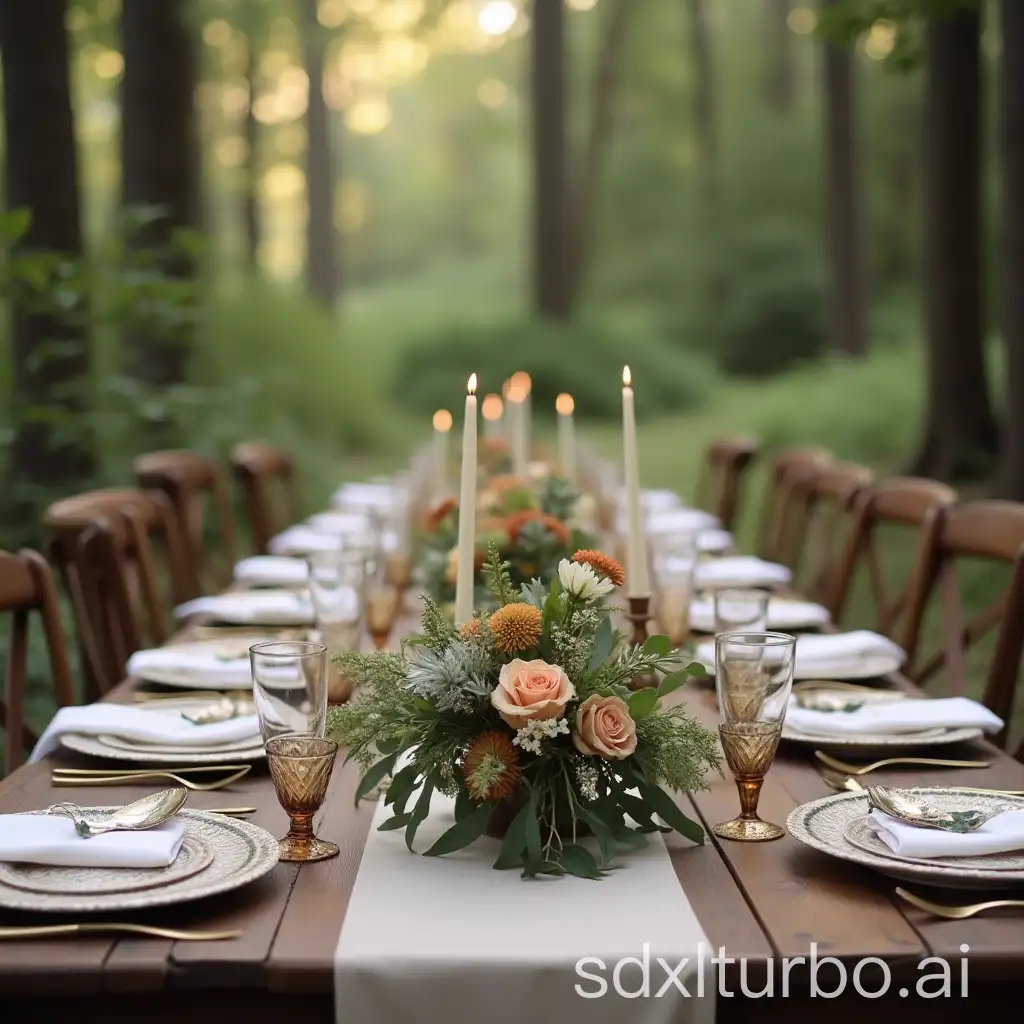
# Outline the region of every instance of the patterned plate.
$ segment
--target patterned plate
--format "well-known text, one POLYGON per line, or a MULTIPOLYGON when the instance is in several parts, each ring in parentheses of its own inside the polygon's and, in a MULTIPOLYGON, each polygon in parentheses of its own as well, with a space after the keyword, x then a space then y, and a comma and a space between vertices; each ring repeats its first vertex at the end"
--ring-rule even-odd
MULTIPOLYGON (((184 838, 178 855, 171 865, 161 868, 72 868, 57 866, 0 862, 0 884, 31 892, 55 895, 82 896, 129 892, 166 886, 198 874, 210 866, 214 859, 214 849, 195 832, 189 831, 184 838)), ((96 810, 92 820, 101 820, 108 816, 109 812, 96 810)))
POLYGON ((969 742, 983 737, 983 731, 976 727, 953 729, 939 729, 895 735, 889 734, 863 734, 855 735, 813 734, 798 731, 788 724, 784 724, 782 735, 783 740, 810 746, 828 752, 856 751, 857 755, 870 755, 872 751, 877 751, 884 755, 899 751, 969 742))
MULTIPOLYGON (((950 859, 946 864, 899 859, 868 850, 852 843, 847 837, 847 830, 852 822, 864 818, 869 809, 867 793, 842 793, 825 797, 800 806, 792 811, 786 821, 787 831, 797 840, 815 849, 847 861, 860 864, 896 879, 945 888, 974 889, 1017 887, 1024 885, 1024 850, 1001 855, 1001 867, 993 868, 986 865, 987 857, 950 859)), ((952 809, 984 808, 995 803, 1011 803, 1024 808, 1024 799, 969 792, 953 787, 928 787, 910 790, 952 809)))
MULTIPOLYGON (((227 761, 232 763, 262 760, 266 755, 260 736, 251 741, 236 742, 216 746, 190 747, 149 744, 128 741, 120 737, 90 736, 69 732, 59 737, 62 745, 77 752, 101 758, 152 764, 217 764, 227 761)), ((183 712, 195 714, 208 707, 217 695, 212 695, 210 700, 199 698, 166 699, 152 702, 146 706, 148 710, 177 717, 183 712)))
MULTIPOLYGON (((192 901, 235 889, 252 882, 266 874, 279 862, 278 842, 269 832, 248 822, 206 812, 183 810, 178 815, 187 820, 190 833, 213 852, 213 862, 198 873, 176 879, 159 886, 129 891, 80 892, 76 893, 28 891, 14 886, 0 877, 0 906, 20 910, 66 914, 116 912, 192 901)), ((84 868, 50 868, 51 872, 84 873, 84 868)), ((114 807, 86 808, 90 815, 114 811, 114 807)))

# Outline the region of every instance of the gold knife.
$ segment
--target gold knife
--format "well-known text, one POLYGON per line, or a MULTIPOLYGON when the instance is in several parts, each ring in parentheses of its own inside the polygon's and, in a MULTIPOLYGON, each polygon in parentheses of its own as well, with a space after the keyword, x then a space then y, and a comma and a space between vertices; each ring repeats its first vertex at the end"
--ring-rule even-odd
POLYGON ((51 925, 0 927, 0 939, 25 939, 68 936, 82 934, 135 934, 181 941, 217 941, 237 938, 243 933, 239 930, 210 931, 183 930, 128 923, 106 922, 51 925))

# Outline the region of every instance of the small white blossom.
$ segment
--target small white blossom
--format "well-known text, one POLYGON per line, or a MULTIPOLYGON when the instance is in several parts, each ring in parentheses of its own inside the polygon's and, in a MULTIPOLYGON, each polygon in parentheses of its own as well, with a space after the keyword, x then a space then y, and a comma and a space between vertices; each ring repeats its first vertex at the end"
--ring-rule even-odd
POLYGON ((567 559, 561 559, 558 568, 558 575, 559 581, 565 591, 577 598, 589 601, 598 599, 605 596, 614 590, 614 583, 610 580, 600 578, 590 566, 573 562, 567 559))
POLYGON ((558 735, 569 733, 569 725, 563 717, 558 719, 531 720, 522 728, 517 730, 512 743, 525 751, 538 755, 542 755, 542 744, 545 739, 552 739, 558 735))

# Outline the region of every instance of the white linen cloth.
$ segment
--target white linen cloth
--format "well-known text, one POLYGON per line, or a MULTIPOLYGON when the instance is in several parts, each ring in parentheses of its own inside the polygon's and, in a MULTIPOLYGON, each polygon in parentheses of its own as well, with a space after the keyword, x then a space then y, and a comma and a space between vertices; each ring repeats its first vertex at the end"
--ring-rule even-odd
POLYGON ((718 528, 713 528, 700 531, 697 535, 696 542, 697 551, 711 553, 722 553, 728 551, 733 547, 734 540, 731 532, 718 528))
POLYGON ((256 742, 260 735, 257 715, 242 716, 223 722, 197 725, 182 717, 125 705, 104 702, 85 706, 70 706, 59 709, 41 736, 29 758, 30 763, 37 761, 59 746, 59 737, 67 732, 93 736, 110 735, 137 742, 201 748, 251 739, 256 742))
POLYGON ((934 699, 914 699, 867 703, 857 710, 848 712, 828 712, 798 707, 794 698, 787 709, 786 723, 799 731, 817 735, 898 735, 936 729, 975 727, 991 734, 999 733, 1004 722, 982 704, 964 697, 934 699))
MULTIPOLYGON (((797 637, 795 656, 794 675, 800 678, 835 678, 834 672, 842 676, 855 662, 869 658, 884 659, 892 665, 887 671, 895 671, 905 660, 905 654, 901 648, 886 637, 868 630, 831 634, 806 634, 797 637)), ((715 655, 715 639, 700 641, 696 648, 696 659, 710 668, 714 667, 715 655)))
MULTIPOLYGON (((586 1021, 590 1024, 713 1024, 717 981, 709 959, 714 955, 674 871, 661 836, 652 836, 646 849, 623 856, 620 868, 598 881, 573 878, 521 880, 519 870, 497 871, 491 867, 501 844, 485 837, 461 852, 437 858, 409 854, 401 831, 379 832, 375 829, 392 811, 381 802, 376 812, 334 957, 337 1024, 392 1024, 407 1021, 429 1024, 516 1024, 526 1021, 586 1021), (625 998, 617 993, 612 979, 617 963, 629 956, 643 961, 648 950, 650 998, 625 998), (654 998, 667 979, 658 956, 674 970, 685 957, 689 961, 677 975, 689 998, 669 983, 661 998, 654 998), (608 987, 602 998, 586 998, 578 993, 597 993, 600 981, 585 975, 597 975, 608 987)), ((430 815, 417 832, 416 848, 424 851, 453 823, 452 801, 435 794, 430 815)), ((635 962, 619 969, 621 990, 641 994, 641 967, 635 962)))
POLYGON ((137 651, 129 659, 126 666, 126 676, 147 679, 150 672, 171 672, 187 676, 196 689, 208 686, 213 689, 222 688, 250 688, 252 683, 250 662, 247 651, 243 657, 227 659, 218 658, 214 650, 180 650, 173 644, 166 647, 137 651))
POLYGON ((645 519, 645 530, 649 536, 679 533, 692 533, 720 528, 721 524, 716 516, 701 510, 689 508, 676 508, 648 512, 645 519))
POLYGON ((339 487, 332 498, 331 505, 337 508, 362 509, 368 511, 386 512, 400 506, 404 499, 403 489, 394 484, 380 481, 346 483, 339 487))
POLYGON ((753 556, 731 556, 697 564, 695 575, 695 583, 698 588, 737 587, 764 587, 785 585, 790 582, 793 573, 783 565, 768 562, 753 556))
POLYGON ((373 529, 373 523, 367 514, 359 512, 325 511, 309 516, 304 523, 316 532, 333 535, 345 536, 370 533, 373 529))
POLYGON ((272 537, 268 543, 268 552, 272 555, 292 556, 309 554, 319 552, 340 550, 344 539, 339 535, 320 532, 305 524, 297 524, 272 537))
MULTIPOLYGON (((827 609, 818 604, 784 599, 770 598, 768 608, 768 629, 785 631, 794 628, 812 628, 825 625, 829 622, 830 617, 827 609)), ((714 601, 707 598, 698 598, 690 603, 690 624, 692 629, 702 632, 712 633, 715 628, 714 601)))
POLYGON ((906 857, 927 859, 949 857, 970 857, 1014 851, 1024 849, 1024 810, 1009 811, 992 818, 975 831, 968 833, 953 833, 911 825, 873 808, 869 814, 870 824, 880 839, 895 853, 906 857))
POLYGON ((300 586, 308 582, 308 566, 304 559, 281 556, 263 555, 245 558, 235 565, 233 575, 237 582, 257 587, 281 587, 300 586))
MULTIPOLYGON (((641 503, 646 512, 656 512, 683 507, 684 503, 681 498, 676 492, 665 489, 647 489, 641 491, 641 503)), ((624 505, 627 499, 624 487, 620 493, 620 501, 624 505)))
POLYGON ((245 625, 308 625, 314 622, 314 611, 309 598, 290 591, 255 590, 230 592, 197 598, 175 608, 175 617, 185 618, 195 615, 208 615, 220 621, 245 625))
POLYGON ((135 832, 111 832, 88 838, 79 837, 70 818, 54 815, 30 814, 0 814, 0 862, 19 863, 73 867, 112 868, 160 868, 173 864, 188 829, 184 820, 176 818, 151 829, 135 832))

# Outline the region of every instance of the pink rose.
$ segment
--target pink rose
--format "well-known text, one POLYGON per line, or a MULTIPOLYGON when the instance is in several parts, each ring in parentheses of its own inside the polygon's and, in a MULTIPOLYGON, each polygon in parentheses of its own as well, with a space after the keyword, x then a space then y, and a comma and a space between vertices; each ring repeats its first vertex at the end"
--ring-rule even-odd
POLYGON ((623 759, 634 753, 637 744, 635 724, 629 712, 628 705, 618 696, 601 696, 595 694, 586 699, 578 708, 572 738, 577 749, 585 754, 614 759, 623 759))
POLYGON ((564 714, 567 703, 575 695, 575 689, 561 667, 551 665, 540 659, 528 661, 515 659, 501 668, 498 684, 491 694, 491 702, 505 722, 514 729, 524 728, 529 720, 544 720, 557 718, 564 714))

